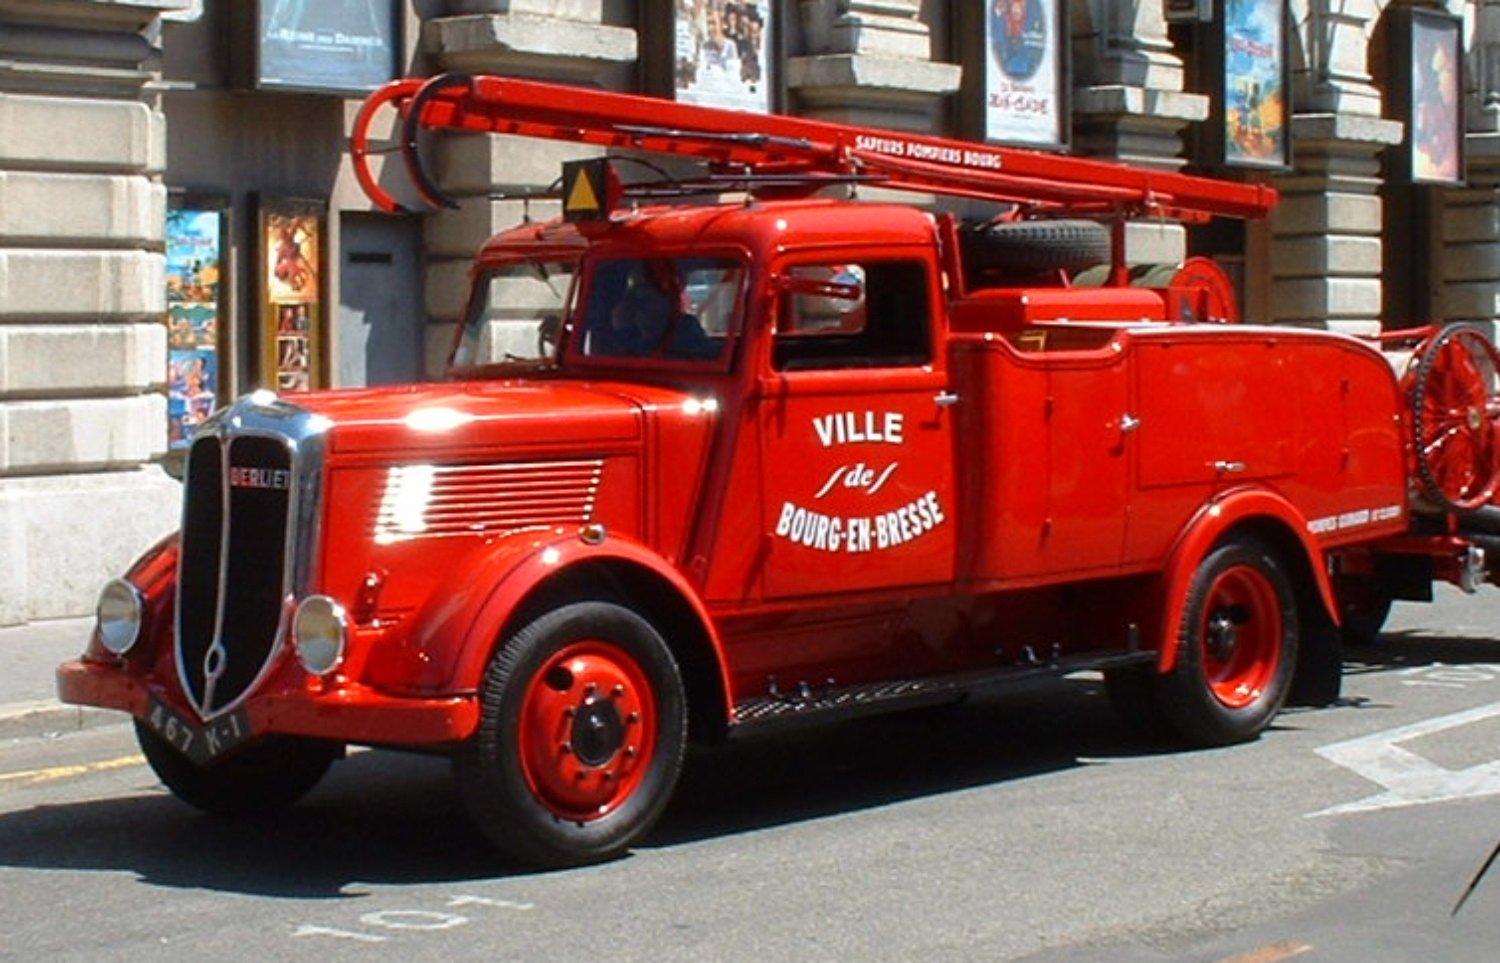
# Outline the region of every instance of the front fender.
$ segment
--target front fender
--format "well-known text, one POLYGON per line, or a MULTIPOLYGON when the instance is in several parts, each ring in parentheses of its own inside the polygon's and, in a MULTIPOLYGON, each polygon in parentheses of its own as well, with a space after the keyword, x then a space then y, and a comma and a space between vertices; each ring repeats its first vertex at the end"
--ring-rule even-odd
POLYGON ((471 561, 459 578, 473 590, 466 593, 447 591, 437 593, 442 600, 421 618, 402 644, 389 651, 389 657, 401 661, 399 666, 387 661, 379 674, 427 690, 454 694, 478 692, 491 657, 514 613, 535 594, 588 564, 623 566, 647 574, 669 587, 698 624, 711 649, 724 697, 730 690, 723 645, 712 620, 697 593, 675 568, 647 547, 627 538, 612 535, 595 545, 582 540, 576 530, 519 533, 497 541, 476 564, 471 561))
MULTIPOLYGON (((176 582, 181 535, 175 532, 162 538, 135 561, 122 577, 141 593, 145 606, 142 622, 140 640, 129 657, 138 664, 149 664, 159 651, 162 644, 173 637, 176 599, 176 582)), ((115 657, 107 653, 98 642, 96 625, 91 628, 87 655, 96 661, 113 662, 115 657)))
POLYGON ((1332 586, 1322 559, 1322 550, 1309 534, 1305 517, 1282 496, 1264 489, 1240 489, 1226 494, 1210 502, 1191 521, 1173 548, 1164 571, 1164 616, 1160 629, 1158 669, 1165 674, 1175 667, 1180 648, 1179 630, 1186 608, 1189 585, 1200 564, 1225 535, 1237 528, 1263 528, 1268 525, 1281 535, 1277 542, 1295 544, 1300 549, 1328 616, 1338 625, 1338 610, 1332 586))

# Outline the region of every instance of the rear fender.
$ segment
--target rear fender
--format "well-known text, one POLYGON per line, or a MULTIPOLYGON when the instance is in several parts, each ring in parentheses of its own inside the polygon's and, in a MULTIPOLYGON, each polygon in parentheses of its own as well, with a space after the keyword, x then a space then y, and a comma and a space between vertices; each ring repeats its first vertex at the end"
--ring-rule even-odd
MULTIPOLYGON (((1282 558, 1294 583, 1310 578, 1327 617, 1338 625, 1338 610, 1321 549, 1309 536, 1305 518, 1286 500, 1267 490, 1251 489, 1228 493, 1205 506, 1189 525, 1174 547, 1164 572, 1165 590, 1158 663, 1158 670, 1164 674, 1175 667, 1179 653, 1179 628, 1184 617, 1190 580, 1204 559, 1225 536, 1236 530, 1262 534, 1284 551, 1300 552, 1301 558, 1282 558)), ((1313 594, 1299 591, 1299 599, 1313 594)))

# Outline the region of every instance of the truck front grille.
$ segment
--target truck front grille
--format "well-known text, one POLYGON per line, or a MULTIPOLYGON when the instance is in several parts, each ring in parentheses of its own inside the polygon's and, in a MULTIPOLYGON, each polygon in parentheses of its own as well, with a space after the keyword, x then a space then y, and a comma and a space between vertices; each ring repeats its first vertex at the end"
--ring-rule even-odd
MULTIPOLYGON (((178 671, 185 695, 204 720, 236 708, 271 666, 281 647, 286 601, 306 574, 311 544, 295 542, 293 535, 307 529, 293 522, 299 516, 313 519, 320 472, 308 470, 306 416, 293 407, 261 397, 257 403, 242 401, 206 424, 194 441, 187 464, 178 588, 176 656, 178 671)), ((321 468, 321 445, 316 445, 314 463, 321 468)))

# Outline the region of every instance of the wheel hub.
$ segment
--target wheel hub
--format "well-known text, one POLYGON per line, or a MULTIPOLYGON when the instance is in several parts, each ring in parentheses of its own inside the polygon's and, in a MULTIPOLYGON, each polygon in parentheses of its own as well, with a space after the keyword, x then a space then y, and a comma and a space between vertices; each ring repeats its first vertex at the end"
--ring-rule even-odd
POLYGON ((623 745, 625 736, 625 723, 613 702, 590 696, 578 709, 573 721, 571 736, 572 749, 578 760, 585 765, 596 767, 604 765, 611 760, 623 745))
POLYGON ((1220 611, 1214 614, 1209 620, 1207 633, 1206 644, 1210 656, 1217 661, 1227 661, 1234 650, 1237 639, 1237 628, 1235 622, 1227 612, 1220 611))
POLYGON ((650 768, 655 730, 656 705, 649 682, 631 655, 603 640, 577 642, 559 652, 530 679, 522 705, 517 736, 523 773, 536 798, 559 818, 581 823, 602 817, 618 808, 629 798, 650 768))

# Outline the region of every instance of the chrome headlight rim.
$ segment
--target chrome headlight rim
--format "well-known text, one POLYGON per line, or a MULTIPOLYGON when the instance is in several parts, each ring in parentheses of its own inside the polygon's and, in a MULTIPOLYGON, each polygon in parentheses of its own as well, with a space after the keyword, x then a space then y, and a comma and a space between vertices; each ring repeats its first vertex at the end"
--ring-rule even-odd
POLYGON ((349 623, 346 611, 337 601, 327 595, 311 595, 297 604, 292 620, 292 642, 299 661, 308 673, 325 678, 342 666, 346 650, 349 623))
POLYGON ((145 599, 140 590, 132 583, 124 579, 113 579, 101 589, 95 611, 97 637, 105 650, 118 657, 123 657, 134 647, 141 637, 145 611, 145 599))

